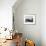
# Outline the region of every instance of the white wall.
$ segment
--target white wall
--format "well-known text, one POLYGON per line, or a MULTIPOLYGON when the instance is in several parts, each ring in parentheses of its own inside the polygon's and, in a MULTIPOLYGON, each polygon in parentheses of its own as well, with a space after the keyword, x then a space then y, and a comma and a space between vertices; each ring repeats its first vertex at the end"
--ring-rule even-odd
POLYGON ((0 0, 0 27, 6 27, 10 29, 12 28, 12 7, 16 1, 17 0, 0 0))
MULTIPOLYGON (((35 41, 36 46, 41 46, 41 1, 39 0, 23 0, 23 3, 22 1, 21 5, 18 6, 16 10, 14 9, 15 10, 14 14, 15 18, 15 28, 19 31, 17 32, 22 32, 25 39, 26 38, 31 39, 35 41), (24 15, 27 14, 37 14, 35 15, 36 17, 36 24, 34 25, 25 25, 24 22, 24 15)), ((15 6, 15 5, 14 4, 14 6, 15 6)))
MULTIPOLYGON (((46 0, 40 0, 42 1, 38 0, 26 0, 22 3, 21 4, 17 9, 15 9, 14 8, 17 8, 15 7, 12 9, 14 9, 15 20, 15 27, 18 31, 23 33, 25 38, 27 37, 28 39, 32 39, 36 41, 35 42, 36 46, 42 46, 46 46, 46 0), (25 14, 36 14, 36 24, 34 25, 24 25, 24 21, 23 18, 25 14), (26 35, 26 33, 27 33, 27 34, 26 35), (27 35, 28 33, 28 36, 27 35), (40 45, 40 44, 41 44, 42 45, 40 45)), ((14 6, 15 6, 15 5, 14 4, 14 6)))
POLYGON ((46 46, 46 0, 42 0, 41 3, 41 34, 42 42, 42 46, 46 46))

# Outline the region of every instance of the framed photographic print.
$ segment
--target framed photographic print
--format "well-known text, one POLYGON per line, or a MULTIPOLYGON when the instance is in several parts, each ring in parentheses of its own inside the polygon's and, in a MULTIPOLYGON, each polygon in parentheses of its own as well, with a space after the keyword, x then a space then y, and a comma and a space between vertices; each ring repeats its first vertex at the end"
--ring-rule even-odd
POLYGON ((31 14, 33 15, 24 15, 24 24, 35 24, 35 15, 31 14))

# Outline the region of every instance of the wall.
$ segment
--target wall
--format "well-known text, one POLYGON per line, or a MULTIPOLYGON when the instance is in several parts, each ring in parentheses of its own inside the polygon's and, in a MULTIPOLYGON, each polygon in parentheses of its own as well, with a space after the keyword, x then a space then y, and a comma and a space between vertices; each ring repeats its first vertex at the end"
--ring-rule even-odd
POLYGON ((41 3, 41 37, 42 39, 41 38, 42 42, 42 46, 46 46, 46 0, 42 0, 41 3))
POLYGON ((15 0, 0 0, 0 27, 6 27, 10 29, 12 28, 12 8, 13 4, 17 1, 15 0))
MULTIPOLYGON (((20 4, 22 5, 19 5, 16 9, 12 10, 14 11, 14 14, 15 18, 14 16, 15 22, 15 28, 19 31, 17 32, 22 32, 23 34, 24 39, 27 39, 25 38, 30 39, 31 39, 35 41, 36 46, 41 46, 41 1, 39 0, 22 0, 24 1, 20 4), (27 14, 37 14, 35 15, 36 17, 36 24, 32 25, 25 25, 24 22, 24 15, 27 14)), ((14 4, 14 6, 15 6, 15 5, 14 4)))

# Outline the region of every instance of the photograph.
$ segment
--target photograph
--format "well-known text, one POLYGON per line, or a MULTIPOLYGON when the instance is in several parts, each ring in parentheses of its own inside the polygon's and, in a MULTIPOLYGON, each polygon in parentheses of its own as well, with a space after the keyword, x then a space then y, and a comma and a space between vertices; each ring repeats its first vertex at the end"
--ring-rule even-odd
POLYGON ((24 24, 35 24, 35 15, 24 15, 24 24))

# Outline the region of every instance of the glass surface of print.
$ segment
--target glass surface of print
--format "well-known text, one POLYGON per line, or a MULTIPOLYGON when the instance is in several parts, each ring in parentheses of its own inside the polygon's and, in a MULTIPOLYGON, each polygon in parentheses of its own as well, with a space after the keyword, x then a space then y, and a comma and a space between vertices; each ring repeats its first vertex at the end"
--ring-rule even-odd
POLYGON ((35 24, 35 15, 24 15, 24 24, 35 24))

